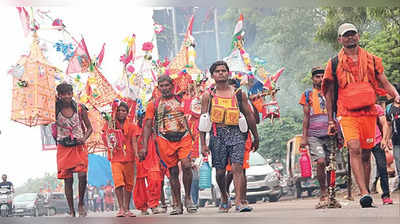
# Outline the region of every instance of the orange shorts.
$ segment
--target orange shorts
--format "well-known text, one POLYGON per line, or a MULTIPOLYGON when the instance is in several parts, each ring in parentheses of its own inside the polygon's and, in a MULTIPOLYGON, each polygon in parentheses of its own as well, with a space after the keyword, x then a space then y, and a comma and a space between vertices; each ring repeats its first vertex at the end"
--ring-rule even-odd
POLYGON ((88 153, 85 145, 80 145, 72 147, 66 147, 59 144, 57 146, 57 169, 58 173, 57 175, 58 179, 63 179, 72 178, 74 173, 87 173, 88 163, 88 153))
MULTIPOLYGON (((252 140, 251 137, 248 137, 245 144, 245 150, 244 155, 242 168, 245 169, 249 168, 250 167, 249 162, 250 152, 252 144, 252 140)), ((226 169, 227 171, 231 171, 232 170, 230 162, 227 163, 226 169)))
POLYGON ((113 177, 115 188, 119 187, 124 186, 126 191, 130 192, 133 190, 134 182, 134 178, 135 162, 111 162, 112 175, 113 177))
POLYGON ((375 132, 376 126, 376 116, 361 116, 359 117, 342 117, 338 118, 342 131, 345 141, 345 147, 348 141, 353 140, 359 140, 362 149, 370 149, 374 147, 375 132))
POLYGON ((159 136, 155 137, 158 145, 159 150, 160 158, 166 165, 169 168, 177 166, 179 161, 185 158, 189 158, 190 160, 190 155, 192 148, 192 140, 190 135, 189 134, 185 136, 179 141, 177 142, 171 142, 164 138, 159 136))

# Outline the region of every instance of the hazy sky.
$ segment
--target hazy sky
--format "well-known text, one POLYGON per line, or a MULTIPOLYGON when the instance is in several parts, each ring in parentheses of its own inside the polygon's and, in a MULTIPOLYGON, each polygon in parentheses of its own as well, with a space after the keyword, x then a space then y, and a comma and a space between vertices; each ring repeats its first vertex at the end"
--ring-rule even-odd
MULTIPOLYGON (((55 151, 42 152, 41 148, 40 127, 34 127, 30 128, 21 124, 11 121, 12 77, 7 74, 9 67, 16 64, 21 54, 27 54, 31 43, 31 37, 25 38, 16 7, 0 7, 0 17, 2 32, 0 39, 0 100, 1 104, 0 117, 0 174, 6 173, 15 186, 20 186, 29 178, 43 176, 45 172, 56 173, 56 155, 55 151)), ((139 8, 132 3, 123 5, 115 6, 110 5, 91 7, 80 7, 76 6, 72 7, 42 8, 51 11, 50 15, 54 18, 61 18, 69 31, 78 39, 83 35, 91 55, 98 54, 103 43, 106 42, 105 56, 103 61, 102 70, 104 75, 112 82, 121 76, 121 65, 119 58, 125 48, 123 39, 133 33, 136 34, 138 44, 151 40, 153 32, 152 8, 139 8)), ((46 40, 56 42, 63 38, 58 31, 43 31, 38 35, 46 40)), ((62 62, 63 54, 48 55, 50 63, 64 70, 68 64, 62 62)), ((46 43, 49 53, 55 53, 51 43, 46 43)))

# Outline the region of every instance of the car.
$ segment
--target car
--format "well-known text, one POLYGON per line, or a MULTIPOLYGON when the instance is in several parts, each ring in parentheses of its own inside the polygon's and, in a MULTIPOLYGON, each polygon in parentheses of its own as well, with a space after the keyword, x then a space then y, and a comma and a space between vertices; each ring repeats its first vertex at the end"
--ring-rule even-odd
POLYGON ((47 210, 47 214, 48 216, 52 216, 57 214, 61 214, 68 213, 69 211, 69 209, 66 198, 64 193, 58 192, 51 192, 53 193, 49 193, 45 206, 47 210))
POLYGON ((246 171, 247 185, 247 191, 246 195, 249 203, 255 203, 260 200, 269 199, 267 200, 271 202, 275 202, 279 200, 282 195, 282 188, 280 184, 279 175, 267 162, 262 155, 257 152, 250 152, 249 167, 246 171))
MULTIPOLYGON (((312 178, 303 178, 301 175, 300 165, 298 161, 300 157, 300 151, 299 151, 302 135, 297 135, 290 139, 287 143, 287 157, 286 159, 288 179, 288 185, 291 186, 293 192, 296 198, 301 198, 303 192, 307 192, 308 196, 313 196, 313 192, 319 189, 319 183, 316 177, 316 162, 312 162, 312 178)), ((339 150, 336 156, 336 186, 344 189, 347 185, 346 177, 347 173, 347 168, 343 153, 343 150, 339 150)))
POLYGON ((18 195, 14 198, 13 205, 14 215, 17 216, 23 217, 24 216, 34 216, 34 217, 38 216, 47 215, 47 210, 45 206, 45 199, 43 195, 36 193, 25 193, 23 194, 18 195))

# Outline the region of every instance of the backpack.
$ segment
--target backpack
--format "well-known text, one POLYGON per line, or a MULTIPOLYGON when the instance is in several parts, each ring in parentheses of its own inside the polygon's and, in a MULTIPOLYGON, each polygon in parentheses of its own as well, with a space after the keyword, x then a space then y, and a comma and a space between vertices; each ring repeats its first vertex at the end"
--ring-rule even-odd
POLYGON ((310 96, 312 92, 312 90, 308 89, 304 92, 306 103, 309 104, 310 102, 310 96))

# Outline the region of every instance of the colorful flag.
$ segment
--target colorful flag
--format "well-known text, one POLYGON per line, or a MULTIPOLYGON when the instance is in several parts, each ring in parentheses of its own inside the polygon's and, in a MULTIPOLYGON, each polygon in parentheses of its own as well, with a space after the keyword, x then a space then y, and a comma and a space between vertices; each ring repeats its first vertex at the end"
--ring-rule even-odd
POLYGON ((243 14, 240 14, 239 20, 238 21, 236 25, 234 30, 233 35, 231 47, 232 50, 234 48, 234 44, 240 37, 241 39, 241 37, 243 33, 243 14))
POLYGON ((98 67, 100 67, 103 60, 104 55, 105 43, 104 43, 102 47, 102 49, 97 57, 97 63, 96 63, 98 67))
POLYGON ((28 34, 30 30, 30 17, 28 13, 24 7, 16 7, 19 13, 19 15, 23 29, 24 29, 24 36, 26 37, 28 34))
POLYGON ((75 50, 74 54, 69 61, 69 64, 66 71, 66 74, 77 73, 83 72, 87 72, 90 62, 90 58, 83 37, 81 41, 78 45, 75 50))

